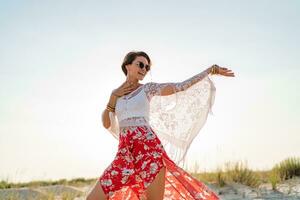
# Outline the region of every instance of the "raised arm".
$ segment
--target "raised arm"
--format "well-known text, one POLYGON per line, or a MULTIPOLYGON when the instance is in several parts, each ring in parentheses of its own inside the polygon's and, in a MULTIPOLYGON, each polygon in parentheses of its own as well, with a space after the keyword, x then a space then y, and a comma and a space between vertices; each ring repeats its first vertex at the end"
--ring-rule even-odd
POLYGON ((147 95, 147 98, 150 99, 154 96, 157 95, 163 96, 170 95, 176 92, 183 91, 190 87, 196 83, 200 81, 208 75, 209 75, 211 71, 211 67, 210 67, 205 70, 181 82, 174 82, 160 83, 150 82, 145 85, 145 91, 147 95))

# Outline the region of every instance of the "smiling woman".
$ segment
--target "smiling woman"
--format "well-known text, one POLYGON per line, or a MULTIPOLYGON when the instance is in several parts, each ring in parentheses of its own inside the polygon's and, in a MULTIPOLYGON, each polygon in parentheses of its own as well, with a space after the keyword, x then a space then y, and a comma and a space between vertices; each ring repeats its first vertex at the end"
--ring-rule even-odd
POLYGON ((122 65, 122 69, 126 76, 126 81, 111 93, 116 99, 109 102, 102 116, 103 124, 114 137, 119 140, 118 150, 112 163, 104 170, 94 188, 88 196, 88 200, 95 199, 146 199, 150 200, 171 199, 197 199, 218 200, 218 196, 208 187, 182 169, 179 165, 184 164, 187 151, 193 140, 203 126, 214 102, 216 88, 208 76, 221 72, 226 69, 216 65, 208 68, 183 82, 173 83, 160 83, 150 82, 143 84, 138 83, 150 69, 151 61, 147 54, 143 52, 131 52, 126 55, 122 65), (175 106, 169 110, 166 105, 173 103, 175 98, 175 106))

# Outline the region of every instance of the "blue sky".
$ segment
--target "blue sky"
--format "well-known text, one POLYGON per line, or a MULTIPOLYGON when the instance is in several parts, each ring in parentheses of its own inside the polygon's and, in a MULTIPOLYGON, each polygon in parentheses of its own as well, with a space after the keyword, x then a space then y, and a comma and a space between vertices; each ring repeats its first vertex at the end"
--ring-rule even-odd
POLYGON ((213 110, 215 115, 209 115, 207 122, 191 146, 188 155, 191 166, 194 161, 199 162, 200 170, 212 170, 226 161, 246 160, 252 169, 267 169, 288 156, 300 156, 300 127, 299 123, 300 81, 299 39, 300 31, 300 1, 260 1, 147 1, 84 1, 0 1, 0 155, 1 159, 0 178, 15 181, 99 176, 112 160, 117 149, 117 142, 101 124, 101 114, 109 98, 110 92, 126 79, 120 66, 125 54, 132 50, 142 50, 148 53, 153 62, 152 71, 142 82, 154 81, 159 82, 182 81, 200 72, 213 63, 234 70, 236 77, 232 78, 217 76, 213 78, 217 91, 213 110))

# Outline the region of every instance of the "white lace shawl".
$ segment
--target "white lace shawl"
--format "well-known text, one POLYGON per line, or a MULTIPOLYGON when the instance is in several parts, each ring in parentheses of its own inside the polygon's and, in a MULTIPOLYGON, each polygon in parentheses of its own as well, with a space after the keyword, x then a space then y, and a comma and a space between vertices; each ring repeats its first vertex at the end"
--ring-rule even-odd
MULTIPOLYGON (((200 73, 182 82, 175 82, 161 83, 149 82, 144 85, 144 89, 148 99, 150 100, 149 123, 151 127, 155 132, 161 141, 169 157, 178 165, 184 167, 186 163, 186 153, 195 137, 196 137, 204 125, 206 121, 208 114, 209 113, 213 114, 212 109, 214 102, 216 89, 211 79, 209 78, 210 74, 208 68, 200 73), (173 94, 165 96, 161 96, 161 89, 167 86, 171 86, 175 92, 173 94)), ((108 129, 117 140, 119 137, 119 127, 117 118, 114 112, 109 112, 111 123, 111 125, 108 129)))

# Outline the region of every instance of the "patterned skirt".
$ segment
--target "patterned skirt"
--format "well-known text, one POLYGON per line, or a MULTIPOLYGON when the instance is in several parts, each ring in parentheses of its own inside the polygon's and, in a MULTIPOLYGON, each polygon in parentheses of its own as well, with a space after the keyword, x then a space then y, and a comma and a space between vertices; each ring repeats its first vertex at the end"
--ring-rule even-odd
POLYGON ((164 199, 173 200, 192 200, 196 199, 203 200, 218 200, 219 198, 213 191, 201 182, 193 177, 173 162, 167 155, 161 142, 151 127, 147 125, 142 126, 133 126, 122 128, 120 132, 118 150, 113 162, 107 167, 99 178, 101 186, 108 200, 109 199, 116 200, 127 199, 134 200, 145 199, 145 191, 150 184, 152 183, 162 167, 166 166, 164 199))

